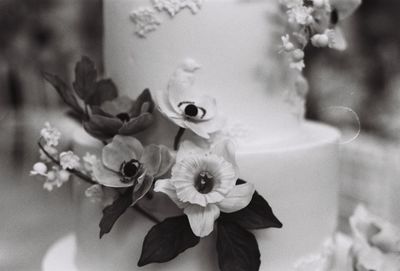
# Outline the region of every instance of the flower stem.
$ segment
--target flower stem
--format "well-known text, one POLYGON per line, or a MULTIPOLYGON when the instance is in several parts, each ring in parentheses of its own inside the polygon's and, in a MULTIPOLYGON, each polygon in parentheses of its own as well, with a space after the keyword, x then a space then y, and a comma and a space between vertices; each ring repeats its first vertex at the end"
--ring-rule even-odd
MULTIPOLYGON (((78 177, 84 181, 90 184, 97 184, 97 183, 93 181, 90 177, 83 173, 75 169, 66 169, 68 172, 78 177)), ((39 139, 38 145, 39 147, 48 158, 55 164, 59 166, 61 166, 61 164, 59 160, 58 160, 48 153, 40 142, 40 140, 39 139)))
MULTIPOLYGON (((84 181, 88 183, 93 185, 98 183, 94 181, 90 177, 76 169, 67 169, 67 171, 84 181)), ((137 204, 133 206, 133 209, 147 218, 151 221, 157 224, 161 222, 154 216, 143 209, 137 204)), ((55 164, 59 166, 61 166, 61 164, 59 160, 55 158, 50 154, 49 154, 39 140, 38 143, 39 148, 40 148, 47 157, 55 164)))
POLYGON ((174 146, 174 150, 176 151, 178 150, 180 141, 185 131, 185 128, 180 127, 176 136, 175 135, 174 146))
POLYGON ((137 204, 136 203, 133 207, 134 210, 141 214, 145 217, 150 220, 156 224, 160 223, 161 221, 154 216, 150 213, 146 211, 141 207, 137 204))

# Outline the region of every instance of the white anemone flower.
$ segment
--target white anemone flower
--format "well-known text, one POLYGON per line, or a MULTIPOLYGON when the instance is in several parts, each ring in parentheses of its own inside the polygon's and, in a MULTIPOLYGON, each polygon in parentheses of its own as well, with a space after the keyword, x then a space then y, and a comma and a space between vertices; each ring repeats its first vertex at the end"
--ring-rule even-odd
POLYGON ((222 141, 214 146, 211 150, 206 152, 194 146, 194 143, 183 142, 177 156, 177 162, 172 169, 172 175, 170 179, 158 180, 155 185, 155 191, 167 194, 176 205, 183 210, 188 217, 191 228, 194 234, 200 237, 204 237, 210 234, 213 230, 215 220, 219 217, 220 212, 230 213, 238 211, 246 207, 250 202, 255 190, 253 185, 248 183, 236 185, 238 177, 238 169, 236 164, 233 144, 229 141, 222 141))
POLYGON ((177 125, 184 129, 188 129, 203 138, 209 139, 211 134, 221 129, 224 123, 224 121, 218 113, 216 100, 212 97, 205 95, 201 95, 192 89, 195 77, 195 73, 200 67, 193 59, 186 59, 183 63, 175 72, 170 80, 166 91, 159 91, 155 93, 154 98, 160 112, 177 125))

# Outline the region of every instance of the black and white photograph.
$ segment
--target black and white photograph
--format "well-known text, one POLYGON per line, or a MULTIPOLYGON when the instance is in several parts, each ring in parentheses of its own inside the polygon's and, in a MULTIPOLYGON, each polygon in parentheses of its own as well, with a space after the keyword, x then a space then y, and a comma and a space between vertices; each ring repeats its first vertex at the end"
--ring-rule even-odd
POLYGON ((0 0, 0 271, 13 271, 400 271, 400 33, 398 29, 400 2, 394 0, 31 0, 0 0))

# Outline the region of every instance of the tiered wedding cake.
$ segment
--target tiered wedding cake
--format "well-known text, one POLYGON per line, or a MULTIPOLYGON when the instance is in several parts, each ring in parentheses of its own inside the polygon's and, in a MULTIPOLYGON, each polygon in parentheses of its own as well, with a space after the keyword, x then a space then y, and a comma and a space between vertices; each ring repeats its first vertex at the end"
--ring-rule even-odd
MULTIPOLYGON (((303 256, 318 251, 323 243, 335 231, 337 214, 338 132, 327 126, 302 120, 302 102, 296 102, 295 86, 298 79, 295 72, 289 71, 278 54, 280 37, 284 29, 279 23, 281 12, 277 1, 263 0, 194 0, 190 1, 162 0, 104 0, 105 52, 105 66, 107 75, 113 79, 122 93, 132 97, 138 96, 147 87, 155 98, 159 97, 158 92, 166 90, 171 79, 179 73, 186 73, 194 80, 193 87, 197 92, 215 97, 219 114, 227 117, 223 136, 233 138, 237 146, 236 156, 240 170, 240 178, 253 183, 258 192, 266 198, 283 224, 283 228, 254 231, 261 251, 261 270, 272 270, 287 271, 292 269, 295 262, 303 256)), ((153 223, 131 210, 117 222, 111 233, 99 240, 97 229, 103 205, 93 203, 84 198, 83 189, 77 190, 79 216, 77 222, 77 251, 76 264, 80 270, 218 270, 218 266, 213 234, 201 240, 200 245, 183 253, 168 263, 137 267, 144 237, 153 223)), ((157 112, 157 125, 139 136, 147 143, 162 143, 170 146, 178 129, 172 122, 160 121, 165 117, 157 112)), ((172 215, 167 199, 152 199, 146 208, 160 217, 172 215)), ((88 148, 94 148, 91 142, 79 136, 78 144, 88 148)), ((185 137, 190 138, 194 134, 186 133, 185 137)))

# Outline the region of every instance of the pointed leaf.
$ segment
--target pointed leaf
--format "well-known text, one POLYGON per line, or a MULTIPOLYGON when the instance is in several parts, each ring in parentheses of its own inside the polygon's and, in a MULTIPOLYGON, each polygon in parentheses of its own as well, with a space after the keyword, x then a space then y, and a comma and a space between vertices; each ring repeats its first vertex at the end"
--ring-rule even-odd
POLYGON ((200 238, 194 235, 190 227, 187 216, 181 216, 177 217, 169 218, 154 226, 148 233, 145 238, 143 245, 142 252, 138 265, 140 267, 144 266, 151 263, 161 263, 170 261, 187 249, 193 247, 199 243, 200 238))
POLYGON ((223 223, 219 222, 218 226, 217 249, 219 266, 221 271, 258 271, 261 263, 260 258, 260 251, 256 240, 253 234, 242 228, 238 224, 226 222, 223 223))
POLYGON ((116 86, 112 80, 108 79, 104 79, 99 81, 98 81, 95 86, 95 90, 92 95, 86 98, 85 102, 90 105, 94 105, 99 106, 104 102, 106 101, 110 101, 114 99, 118 96, 118 91, 116 86))
POLYGON ((74 110, 74 112, 79 115, 77 116, 82 116, 85 114, 83 109, 82 108, 79 104, 73 92, 72 91, 58 76, 47 73, 43 74, 45 80, 51 84, 55 89, 58 93, 63 101, 74 110))
POLYGON ((105 234, 109 233, 114 225, 118 219, 131 205, 133 200, 132 197, 133 188, 131 187, 126 190, 126 192, 119 196, 119 198, 114 201, 111 205, 104 208, 103 212, 103 216, 101 220, 99 225, 100 229, 100 238, 102 238, 105 234))
POLYGON ((87 98, 92 96, 95 90, 96 86, 97 71, 95 67, 94 62, 87 57, 84 56, 76 65, 75 70, 75 80, 73 84, 74 89, 77 94, 82 100, 86 100, 87 98))
MULTIPOLYGON (((235 223, 246 229, 255 229, 272 228, 281 228, 282 224, 274 214, 272 209, 266 200, 256 192, 255 192, 249 205, 243 209, 237 212, 226 214, 228 213, 221 213, 219 220, 222 221, 227 221, 235 223)), ((244 181, 239 179, 237 183, 240 184, 246 183, 244 181)))

